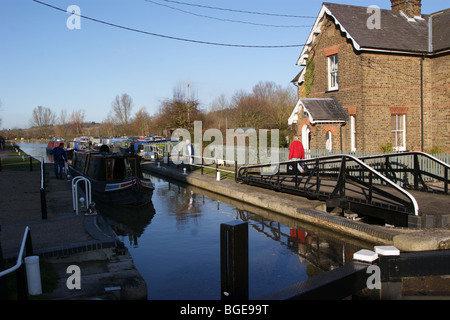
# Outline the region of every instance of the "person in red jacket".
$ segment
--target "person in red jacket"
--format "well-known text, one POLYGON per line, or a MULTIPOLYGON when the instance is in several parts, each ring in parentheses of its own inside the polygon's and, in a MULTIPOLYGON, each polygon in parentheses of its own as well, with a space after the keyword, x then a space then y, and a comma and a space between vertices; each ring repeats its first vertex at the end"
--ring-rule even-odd
MULTIPOLYGON (((301 141, 299 141, 299 137, 295 134, 294 139, 294 140, 291 144, 289 150, 289 160, 296 161, 300 160, 305 158, 305 153, 303 145, 301 141)), ((298 164, 298 169, 302 174, 304 171, 303 167, 300 165, 300 161, 298 164)))

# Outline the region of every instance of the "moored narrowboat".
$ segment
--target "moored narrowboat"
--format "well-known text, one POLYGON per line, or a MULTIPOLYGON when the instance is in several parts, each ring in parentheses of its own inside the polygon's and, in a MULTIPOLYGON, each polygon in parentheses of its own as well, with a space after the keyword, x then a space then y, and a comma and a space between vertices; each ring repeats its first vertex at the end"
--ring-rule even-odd
POLYGON ((55 138, 54 140, 48 141, 46 149, 47 153, 48 153, 52 152, 52 150, 60 145, 60 143, 65 143, 65 141, 61 138, 57 137, 59 138, 55 138))
POLYGON ((115 153, 74 151, 72 163, 69 167, 69 171, 73 177, 80 176, 86 177, 91 183, 92 198, 94 201, 133 206, 146 204, 150 202, 153 194, 154 186, 151 180, 143 177, 138 157, 130 155, 115 153))

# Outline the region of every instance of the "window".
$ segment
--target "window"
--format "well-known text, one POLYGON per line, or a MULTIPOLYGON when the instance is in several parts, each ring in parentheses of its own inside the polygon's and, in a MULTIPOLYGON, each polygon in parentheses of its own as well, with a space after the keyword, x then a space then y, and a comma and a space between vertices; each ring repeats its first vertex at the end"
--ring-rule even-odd
POLYGON ((326 134, 326 148, 328 151, 332 151, 332 135, 331 131, 327 131, 326 134))
POLYGON ((350 118, 350 124, 351 146, 351 150, 352 152, 356 151, 356 117, 353 115, 351 115, 350 118))
POLYGON ((333 55, 328 57, 328 90, 338 90, 338 57, 337 55, 333 55))
POLYGON ((405 151, 406 149, 406 115, 404 114, 392 114, 391 117, 391 140, 393 144, 393 149, 396 151, 405 151))
POLYGON ((113 180, 113 159, 105 159, 106 164, 105 169, 106 167, 106 180, 109 181, 113 180))
POLYGON ((306 123, 302 128, 302 143, 305 150, 305 151, 310 149, 311 131, 308 125, 306 123))

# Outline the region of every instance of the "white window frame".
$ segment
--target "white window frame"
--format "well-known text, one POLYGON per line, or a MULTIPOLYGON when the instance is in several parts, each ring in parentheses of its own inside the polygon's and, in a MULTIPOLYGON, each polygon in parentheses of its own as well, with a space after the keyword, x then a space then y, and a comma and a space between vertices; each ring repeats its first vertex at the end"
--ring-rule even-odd
POLYGON ((393 148, 394 151, 406 151, 406 114, 392 114, 391 117, 395 117, 395 128, 392 128, 392 118, 391 121, 391 133, 394 135, 393 148), (402 134, 401 145, 396 144, 399 140, 397 135, 402 134), (402 128, 404 129, 400 129, 399 125, 400 121, 402 124, 402 128))
POLYGON ((302 143, 305 150, 305 151, 310 149, 310 133, 311 131, 308 125, 306 124, 304 124, 302 128, 302 143))
POLYGON ((356 151, 356 116, 354 115, 350 115, 350 129, 351 151, 354 152, 356 151))
POLYGON ((327 131, 325 135, 326 139, 326 148, 328 151, 332 151, 332 135, 331 131, 327 131))
POLYGON ((328 90, 330 91, 339 89, 339 85, 338 64, 338 55, 336 54, 334 55, 328 56, 328 90))

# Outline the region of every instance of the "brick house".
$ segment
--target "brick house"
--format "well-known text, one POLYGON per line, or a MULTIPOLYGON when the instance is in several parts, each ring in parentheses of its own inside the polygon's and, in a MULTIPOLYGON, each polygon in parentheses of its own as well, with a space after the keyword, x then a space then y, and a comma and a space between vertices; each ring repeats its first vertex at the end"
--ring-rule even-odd
POLYGON ((374 7, 363 7, 328 3, 324 3, 297 62, 303 69, 292 81, 298 88, 299 100, 288 121, 302 137, 302 141, 306 149, 318 149, 364 151, 381 151, 381 147, 391 144, 394 150, 429 150, 434 147, 450 150, 450 106, 449 102, 450 54, 450 9, 427 15, 421 14, 421 0, 391 0, 392 10, 384 10, 374 7))

